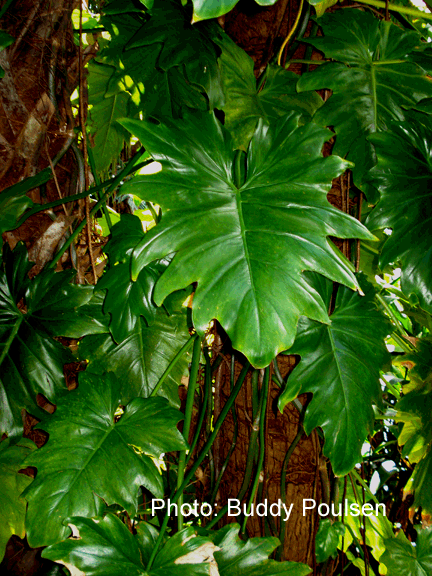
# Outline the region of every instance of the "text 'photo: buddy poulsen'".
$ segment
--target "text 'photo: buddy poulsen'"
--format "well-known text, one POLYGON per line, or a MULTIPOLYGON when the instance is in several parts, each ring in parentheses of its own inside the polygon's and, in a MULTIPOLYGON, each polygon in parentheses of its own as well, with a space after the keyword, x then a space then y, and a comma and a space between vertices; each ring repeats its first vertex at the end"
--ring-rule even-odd
MULTIPOLYGON (((368 503, 361 505, 350 502, 346 499, 343 503, 329 505, 325 503, 318 504, 314 499, 304 499, 302 502, 302 515, 305 516, 316 508, 319 516, 326 517, 330 514, 333 516, 369 516, 382 514, 386 515, 385 505, 381 502, 374 505, 368 503)), ((241 504, 240 500, 236 499, 228 499, 227 503, 228 511, 228 516, 255 516, 264 517, 268 516, 279 517, 285 522, 289 519, 294 508, 294 503, 288 504, 279 499, 271 504, 267 499, 257 505, 253 504, 248 512, 246 504, 241 504)), ((218 504, 212 505, 206 502, 201 503, 196 500, 190 503, 184 503, 180 505, 173 503, 169 499, 166 501, 162 499, 152 499, 151 504, 152 515, 154 516, 158 511, 164 510, 176 516, 180 513, 184 516, 206 517, 210 517, 222 507, 218 504)))

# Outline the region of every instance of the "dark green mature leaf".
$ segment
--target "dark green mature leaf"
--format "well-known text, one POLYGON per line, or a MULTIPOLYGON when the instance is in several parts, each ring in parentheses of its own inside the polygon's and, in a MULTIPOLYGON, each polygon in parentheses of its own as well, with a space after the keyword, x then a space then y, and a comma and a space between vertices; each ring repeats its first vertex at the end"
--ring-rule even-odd
POLYGON ((22 462, 31 450, 35 448, 34 443, 27 439, 23 439, 12 447, 7 440, 0 441, 0 484, 1 488, 0 495, 0 562, 3 558, 7 543, 10 537, 15 534, 21 538, 25 537, 25 525, 26 503, 21 494, 26 487, 32 482, 32 477, 17 473, 23 468, 22 462))
POLYGON ((64 565, 80 570, 80 574, 87 576, 122 576, 126 575, 159 576, 193 576, 197 575, 210 576, 210 565, 205 555, 199 555, 200 548, 211 552, 212 543, 206 538, 195 537, 194 529, 190 527, 179 532, 168 540, 157 555, 151 569, 147 572, 141 553, 143 544, 147 549, 150 543, 142 542, 142 532, 139 525, 137 535, 133 536, 122 522, 115 515, 109 514, 103 518, 90 519, 77 517, 70 518, 69 522, 76 528, 80 535, 80 539, 69 539, 49 547, 42 552, 43 557, 64 565))
POLYGON ((432 529, 417 528, 418 536, 415 546, 407 539, 402 530, 398 533, 397 538, 385 539, 386 551, 380 558, 381 562, 385 564, 388 569, 388 574, 402 574, 405 576, 429 576, 432 572, 432 529))
POLYGON ((365 191, 370 201, 376 201, 377 197, 372 184, 365 181, 366 173, 375 163, 373 146, 367 139, 368 135, 388 128, 390 120, 404 120, 403 106, 411 106, 423 98, 432 96, 432 85, 423 70, 409 60, 409 56, 420 41, 417 32, 403 30, 390 22, 380 21, 371 14, 357 10, 339 11, 324 15, 320 21, 325 35, 305 40, 324 53, 326 57, 338 61, 324 64, 314 71, 303 75, 298 84, 299 91, 325 88, 333 90, 333 94, 314 116, 314 120, 321 125, 333 126, 337 135, 333 153, 355 161, 354 175, 355 183, 365 191))
MULTIPOLYGON (((284 406, 301 393, 313 392, 314 396, 306 411, 304 423, 306 434, 310 433, 316 426, 322 426, 326 439, 323 453, 330 458, 335 474, 342 476, 349 472, 361 458, 361 447, 374 422, 372 404, 377 402, 380 396, 379 371, 389 358, 384 341, 389 331, 389 326, 383 314, 376 309, 373 289, 368 287, 363 297, 341 286, 338 291, 330 325, 326 325, 304 318, 299 321, 296 340, 289 353, 301 355, 301 360, 289 377, 287 385, 279 400, 279 409, 283 410, 284 406)), ((327 304, 331 301, 331 284, 326 280, 327 304)), ((324 279, 311 279, 313 287, 317 280, 322 284, 324 279)))
POLYGON ((432 446, 429 444, 429 450, 420 462, 416 466, 414 472, 409 481, 406 488, 406 492, 414 492, 414 501, 413 506, 417 507, 421 506, 424 514, 432 514, 432 446))
POLYGON ((93 293, 93 287, 84 287, 70 284, 71 272, 56 273, 51 270, 44 271, 31 282, 26 274, 32 266, 28 261, 27 251, 23 245, 17 245, 13 253, 7 248, 3 268, 0 272, 0 392, 3 399, 3 409, 1 415, 1 434, 5 433, 12 437, 18 437, 22 432, 22 410, 25 409, 40 418, 46 413, 36 405, 36 394, 41 393, 50 401, 55 403, 56 397, 66 392, 63 368, 65 363, 74 361, 70 352, 50 336, 79 336, 100 331, 98 323, 89 318, 78 327, 76 316, 78 310, 89 302, 93 293))
POLYGON ((432 424, 431 420, 432 406, 432 392, 424 393, 413 391, 403 396, 396 406, 397 413, 394 419, 398 422, 405 422, 397 442, 404 447, 402 454, 402 458, 408 458, 411 463, 418 462, 425 454, 429 449, 432 442, 432 424))
POLYGON ((34 176, 28 178, 4 190, 0 194, 0 249, 3 243, 1 236, 5 231, 13 230, 16 226, 18 220, 26 209, 34 206, 33 201, 25 195, 32 189, 40 186, 50 180, 52 174, 50 168, 46 168, 34 176))
POLYGON ((26 465, 38 468, 37 478, 26 491, 25 496, 29 503, 27 519, 28 542, 34 547, 52 544, 64 538, 70 531, 62 524, 66 518, 76 515, 90 517, 101 513, 101 497, 108 505, 118 503, 132 516, 136 514, 138 503, 138 491, 142 485, 158 497, 163 495, 162 478, 151 457, 159 458, 162 453, 185 448, 186 444, 176 426, 182 414, 171 407, 164 398, 136 398, 128 404, 120 420, 116 423, 115 414, 120 404, 122 382, 111 373, 105 374, 103 378, 86 372, 80 374, 79 387, 58 403, 55 414, 38 426, 50 434, 48 442, 26 460, 26 465))
POLYGON ((260 121, 248 151, 246 183, 238 189, 235 183, 231 138, 212 114, 190 116, 185 120, 158 125, 130 120, 122 121, 141 141, 163 168, 158 174, 134 179, 129 188, 135 187, 140 197, 153 201, 162 207, 162 221, 149 231, 135 250, 132 265, 134 278, 149 262, 175 252, 174 259, 156 284, 154 300, 159 305, 169 293, 197 281, 198 285, 193 302, 193 321, 197 330, 203 334, 212 318, 218 319, 228 333, 235 348, 241 351, 257 366, 266 366, 278 352, 292 345, 299 316, 306 315, 319 321, 328 322, 327 309, 319 294, 310 288, 301 272, 306 269, 313 269, 355 289, 357 283, 349 264, 329 242, 326 236, 373 238, 359 222, 330 206, 326 198, 332 179, 343 171, 348 163, 334 156, 323 159, 320 150, 331 133, 313 124, 298 127, 298 116, 291 114, 271 127, 260 121))
POLYGON ((153 289, 162 272, 168 266, 168 261, 160 261, 149 264, 140 273, 135 282, 131 277, 130 261, 133 250, 146 236, 139 218, 129 215, 124 215, 119 223, 112 228, 112 237, 105 250, 110 256, 111 267, 104 275, 98 284, 98 289, 106 289, 107 293, 104 304, 104 310, 111 315, 110 331, 114 339, 118 343, 126 339, 133 330, 142 315, 149 325, 155 320, 158 310, 152 299, 153 289))
POLYGON ((224 33, 220 32, 215 40, 222 49, 222 53, 218 61, 221 72, 222 85, 225 97, 225 103, 222 108, 225 113, 225 125, 232 135, 235 148, 246 150, 252 137, 259 119, 273 120, 292 112, 300 113, 310 118, 323 103, 320 97, 313 91, 299 95, 296 90, 296 86, 299 76, 278 66, 269 66, 266 71, 264 79, 260 79, 259 86, 254 74, 254 64, 252 59, 224 33))
MULTIPOLYGON (((155 387, 166 368, 189 338, 186 308, 181 305, 189 294, 185 290, 174 294, 167 299, 165 305, 169 310, 168 314, 164 308, 158 309, 150 327, 142 317, 137 321, 134 328, 117 346, 109 334, 85 338, 80 346, 80 357, 89 361, 88 370, 99 373, 106 370, 113 371, 124 383, 122 390, 122 403, 126 404, 135 396, 148 397, 155 387)), ((170 373, 165 382, 158 391, 158 395, 167 398, 173 406, 179 406, 178 387, 181 381, 181 377, 186 373, 188 360, 186 354, 170 373)))
POLYGON ((305 576, 311 573, 311 569, 307 565, 295 562, 277 562, 268 558, 271 553, 281 544, 277 538, 252 538, 246 541, 241 541, 238 535, 240 527, 238 524, 229 524, 217 532, 213 542, 221 549, 214 554, 220 576, 305 576))
POLYGON ((89 101, 92 106, 90 114, 91 124, 91 133, 93 137, 95 162, 97 171, 101 172, 107 170, 119 156, 125 142, 129 137, 129 133, 116 120, 128 115, 128 106, 130 99, 130 94, 123 90, 121 86, 117 86, 117 89, 107 93, 110 85, 110 81, 115 73, 115 67, 102 64, 92 60, 89 65, 89 101))
POLYGON ((209 107, 202 92, 207 92, 211 108, 221 105, 223 97, 220 86, 216 46, 209 40, 207 26, 198 25, 192 26, 187 10, 176 0, 165 0, 154 5, 150 19, 141 26, 130 40, 122 57, 127 73, 138 83, 142 83, 145 92, 140 107, 145 115, 179 117, 187 106, 204 110, 209 107))
POLYGON ((391 128, 391 132, 377 134, 370 138, 377 151, 378 165, 370 172, 379 187, 381 199, 366 221, 367 226, 372 230, 388 228, 392 228, 393 232, 384 245, 380 258, 381 267, 392 262, 400 262, 402 266, 401 289, 407 296, 413 293, 418 297, 421 308, 432 312, 432 132, 421 124, 403 123, 395 124, 391 128))
POLYGON ((344 535, 345 531, 345 525, 341 522, 333 522, 329 519, 325 518, 320 520, 319 527, 316 537, 315 542, 316 562, 319 563, 326 561, 331 556, 336 558, 340 537, 344 535))

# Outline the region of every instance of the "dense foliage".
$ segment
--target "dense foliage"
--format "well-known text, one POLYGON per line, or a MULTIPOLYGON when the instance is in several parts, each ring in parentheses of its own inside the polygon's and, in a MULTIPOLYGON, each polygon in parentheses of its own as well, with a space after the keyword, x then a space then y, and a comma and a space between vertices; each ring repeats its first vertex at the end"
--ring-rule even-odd
MULTIPOLYGON (((11 535, 25 536, 32 547, 46 547, 41 555, 81 574, 215 575, 232 576, 276 575, 299 576, 312 572, 308 565, 271 559, 283 529, 244 541, 248 516, 217 530, 202 510, 187 527, 180 511, 176 531, 168 513, 150 517, 148 503, 153 497, 187 504, 186 488, 206 456, 249 371, 263 370, 256 414, 265 414, 271 369, 280 385, 279 411, 292 401, 301 411, 300 435, 318 429, 333 484, 331 493, 321 490, 324 505, 401 502, 393 481, 404 475, 418 523, 416 546, 384 514, 322 518, 315 542, 316 561, 324 575, 337 555, 357 573, 432 574, 432 534, 427 521, 432 511, 432 227, 432 82, 428 27, 419 28, 417 16, 384 19, 377 10, 338 8, 317 19, 323 35, 303 38, 325 58, 305 62, 301 77, 272 61, 257 80, 252 59, 212 19, 227 13, 237 2, 157 0, 113 0, 85 15, 81 42, 98 42, 99 50, 88 66, 88 153, 95 183, 84 192, 92 201, 90 215, 109 239, 103 252, 107 266, 97 285, 76 285, 72 269, 56 273, 55 266, 83 229, 81 221, 39 275, 29 274, 33 266, 24 245, 4 246, 0 272, 0 356, 2 519, 0 530, 0 555, 11 535), (224 330, 243 370, 232 374, 232 393, 216 422, 212 420, 212 378, 218 359, 211 340, 218 325, 224 330), (344 211, 327 199, 334 180, 348 171, 352 184, 344 211), (48 441, 37 449, 23 434, 23 410, 40 419, 37 428, 48 433, 48 441), (277 355, 299 355, 301 360, 285 381, 279 375, 277 355), (81 363, 77 389, 68 390, 62 368, 73 361, 81 363), (128 215, 112 209, 113 193, 130 207, 128 215), (188 380, 185 410, 181 414, 178 386, 188 380), (213 423, 203 443, 200 435, 204 418, 213 423), (57 407, 53 414, 42 410, 40 396, 57 407), (38 471, 34 480, 20 471, 29 467, 38 471), (198 453, 188 460, 191 436, 198 453), (306 408, 295 399, 309 392, 306 408), (314 90, 332 91, 324 101, 314 90), (196 383, 205 379, 204 393, 196 383), (183 418, 183 435, 176 427, 183 418)), ((25 195, 53 177, 49 168, 0 193, 0 232, 14 230, 32 214, 45 209, 25 195)), ((263 426, 245 501, 249 507, 256 502, 266 440, 263 426)), ((334 2, 313 3, 319 16, 334 2)), ((1 49, 14 42, 5 33, 1 49)))

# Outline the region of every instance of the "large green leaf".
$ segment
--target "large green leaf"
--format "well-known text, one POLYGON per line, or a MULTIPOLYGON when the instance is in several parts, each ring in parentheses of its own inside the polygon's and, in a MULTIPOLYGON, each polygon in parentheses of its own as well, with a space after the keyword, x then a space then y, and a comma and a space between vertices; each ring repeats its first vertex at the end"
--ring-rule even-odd
POLYGON ((308 285, 302 273, 306 269, 315 270, 355 289, 357 283, 350 265, 333 246, 326 236, 373 238, 359 222, 332 207, 325 198, 333 179, 349 165, 338 157, 321 158, 321 148, 331 133, 311 123, 299 127, 297 114, 288 115, 270 127, 260 120, 248 151, 246 183, 235 185, 238 174, 233 174, 233 155, 231 138, 212 114, 188 116, 187 120, 160 124, 127 120, 122 121, 141 141, 163 168, 158 174, 134 179, 129 188, 137 190, 136 195, 161 205, 163 215, 160 223, 149 231, 135 250, 132 264, 134 278, 149 262, 175 252, 174 259, 156 284, 154 300, 159 305, 170 292, 198 281, 193 303, 193 321, 197 330, 203 334, 212 318, 218 319, 230 336, 234 347, 244 353, 255 366, 267 366, 278 352, 292 346, 299 315, 306 315, 319 321, 328 322, 327 309, 320 295, 308 285))
POLYGON ((222 53, 218 60, 225 99, 225 103, 222 108, 225 113, 225 125, 233 137, 234 147, 246 150, 260 117, 268 120, 276 119, 293 111, 301 113, 310 118, 323 103, 320 97, 313 91, 299 95, 296 90, 296 86, 299 76, 278 66, 269 66, 258 85, 254 73, 254 64, 252 59, 224 33, 220 32, 215 40, 222 47, 222 53))
POLYGON ((79 570, 84 576, 123 576, 123 574, 149 576, 193 576, 197 575, 210 576, 210 564, 205 555, 199 555, 200 548, 211 552, 212 545, 207 538, 195 537, 194 529, 190 527, 183 530, 168 540, 157 555, 150 571, 146 571, 143 551, 148 552, 153 543, 145 541, 145 532, 139 524, 137 533, 134 537, 122 522, 115 515, 109 514, 103 518, 88 519, 84 518, 70 518, 70 522, 79 533, 80 539, 69 539, 49 547, 42 553, 43 557, 79 570))
POLYGON ((0 442, 0 483, 1 487, 0 496, 0 562, 4 555, 7 543, 10 537, 15 534, 21 538, 25 537, 25 525, 26 503, 21 494, 26 487, 32 482, 32 477, 17 473, 23 468, 22 462, 30 451, 34 448, 34 444, 28 439, 23 439, 12 447, 7 440, 0 442))
POLYGON ((408 123, 395 123, 389 132, 374 135, 371 139, 376 148, 379 163, 371 172, 379 187, 381 199, 366 221, 367 226, 372 230, 390 228, 394 231, 384 245, 379 262, 382 267, 391 262, 400 262, 402 267, 401 286, 403 292, 408 295, 414 293, 418 298, 421 307, 432 313, 432 132, 425 125, 408 123))
POLYGON ((97 172, 106 171, 117 159, 129 134, 116 120, 128 115, 128 106, 130 99, 130 94, 123 90, 121 86, 107 94, 110 81, 115 73, 115 68, 93 61, 89 65, 89 101, 92 106, 90 114, 91 122, 91 132, 94 144, 94 155, 97 172))
POLYGON ((12 253, 7 247, 0 277, 0 390, 3 407, 1 414, 1 434, 5 433, 12 437, 20 436, 22 432, 22 410, 25 409, 40 418, 46 413, 36 405, 36 397, 39 392, 54 404, 58 395, 66 392, 63 367, 66 362, 73 362, 73 357, 69 351, 50 336, 82 336, 86 333, 100 332, 100 326, 90 318, 83 318, 82 326, 76 325, 76 316, 81 306, 86 305, 92 297, 93 287, 85 287, 69 284, 73 273, 69 272, 57 273, 51 270, 44 271, 33 280, 29 280, 27 273, 32 266, 28 261, 27 252, 24 246, 19 244, 12 253))
MULTIPOLYGON (((135 396, 148 397, 153 390, 167 367, 189 338, 187 315, 187 310, 182 304, 188 296, 188 292, 180 291, 169 297, 165 304, 168 310, 162 308, 158 309, 150 326, 141 317, 124 340, 116 344, 110 335, 90 336, 84 339, 80 346, 80 357, 89 361, 88 370, 99 373, 106 370, 112 371, 123 381, 122 394, 122 403, 126 404, 135 396)), ((167 398, 173 406, 179 406, 178 388, 181 378, 187 369, 188 358, 186 354, 176 365, 158 391, 158 395, 167 398)))
MULTIPOLYGON (((362 297, 341 286, 338 291, 330 325, 321 324, 306 318, 300 318, 295 343, 288 353, 301 355, 301 360, 289 377, 287 385, 279 400, 279 409, 283 410, 284 406, 301 393, 312 392, 314 396, 306 411, 304 422, 305 430, 308 434, 317 426, 322 426, 325 436, 324 454, 330 458, 335 474, 342 476, 351 470, 355 464, 361 460, 361 447, 372 427, 374 419, 372 405, 377 402, 380 396, 379 372, 389 357, 384 341, 390 329, 382 313, 378 311, 374 299, 374 291, 370 286, 366 290, 366 295, 362 297)), ((315 287, 318 280, 322 293, 326 292, 329 305, 331 294, 331 284, 326 280, 326 287, 321 287, 324 279, 317 278, 310 280, 315 287)))
POLYGON ((27 208, 34 206, 33 200, 26 196, 27 192, 47 182, 52 177, 51 169, 47 168, 34 176, 28 178, 4 190, 0 194, 0 249, 3 243, 1 236, 4 232, 16 228, 17 221, 27 208))
POLYGON ((163 496, 162 478, 151 457, 159 458, 162 453, 185 448, 186 444, 176 426, 182 414, 170 407, 164 398, 136 398, 129 403, 120 419, 116 422, 116 412, 120 404, 122 382, 111 373, 104 374, 104 378, 85 372, 80 374, 79 387, 58 403, 55 414, 38 426, 48 432, 49 440, 42 448, 28 457, 26 465, 38 468, 36 479, 24 494, 28 501, 27 529, 28 541, 32 547, 53 544, 68 535, 69 529, 62 524, 67 517, 77 515, 91 517, 101 512, 102 498, 108 504, 119 503, 132 517, 137 512, 139 487, 143 486, 159 497, 163 496))
POLYGON ((229 524, 217 532, 213 539, 215 544, 221 549, 214 554, 220 576, 305 576, 311 573, 311 569, 307 565, 295 562, 278 562, 269 559, 269 555, 281 544, 277 538, 252 538, 246 541, 239 540, 239 532, 240 526, 236 524, 229 524))
POLYGON ((385 540, 386 549, 385 553, 381 556, 381 561, 387 566, 389 575, 420 576, 429 576, 432 572, 432 529, 422 529, 418 527, 417 531, 418 535, 415 546, 408 540, 402 530, 398 534, 397 538, 393 538, 385 540))
POLYGON ((157 1, 152 10, 151 18, 140 27, 129 41, 121 57, 126 73, 132 77, 135 82, 143 86, 143 97, 139 108, 147 115, 176 117, 180 116, 187 107, 208 110, 208 104, 203 92, 207 94, 211 108, 222 104, 223 96, 221 92, 219 74, 217 63, 217 48, 209 39, 207 25, 191 25, 189 11, 176 0, 166 0, 162 3, 157 1))
POLYGON ((355 183, 365 191, 369 200, 374 202, 377 198, 372 183, 365 182, 366 173, 375 163, 373 147, 367 139, 368 135, 388 128, 390 120, 404 120, 403 106, 411 106, 423 98, 432 96, 432 85, 423 70, 409 60, 409 55, 420 42, 417 32, 403 30, 390 22, 380 21, 369 13, 356 10, 339 10, 333 13, 324 15, 320 21, 325 37, 315 37, 305 40, 337 62, 327 63, 301 77, 298 84, 299 91, 325 88, 333 90, 332 95, 313 117, 320 125, 333 126, 337 135, 333 153, 355 161, 354 175, 355 183))
POLYGON ((104 305, 104 310, 111 315, 110 331, 114 339, 118 343, 126 339, 135 328, 140 316, 143 316, 149 325, 153 322, 157 315, 157 308, 153 302, 152 297, 154 285, 169 262, 165 261, 159 261, 150 264, 143 269, 135 281, 131 279, 130 265, 131 255, 137 244, 142 241, 145 235, 141 222, 138 217, 124 215, 119 223, 112 228, 112 236, 105 250, 110 256, 110 268, 98 283, 98 289, 107 289, 104 305))

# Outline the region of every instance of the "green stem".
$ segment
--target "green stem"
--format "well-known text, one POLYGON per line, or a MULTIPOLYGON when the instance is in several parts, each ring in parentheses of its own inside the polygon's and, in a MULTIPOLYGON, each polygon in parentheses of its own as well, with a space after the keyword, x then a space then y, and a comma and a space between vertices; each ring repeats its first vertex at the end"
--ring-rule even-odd
MULTIPOLYGON (((93 151, 91 146, 87 139, 87 150, 90 167, 95 181, 97 185, 100 185, 100 181, 99 177, 97 173, 95 161, 93 151)), ((102 210, 108 225, 110 231, 112 227, 112 223, 109 212, 107 208, 106 200, 102 206, 102 210)), ((101 199, 101 195, 98 193, 99 200, 101 199)), ((83 135, 87 138, 87 133, 83 135)))
POLYGON ((2 355, 1 353, 0 360, 0 367, 8 352, 11 345, 16 336, 21 324, 24 319, 24 315, 21 314, 20 318, 18 319, 13 328, 3 348, 2 355))
POLYGON ((369 495, 372 500, 373 500, 375 504, 379 504, 379 502, 375 495, 372 493, 370 489, 366 483, 356 471, 355 468, 349 473, 353 475, 356 480, 360 483, 369 495))
MULTIPOLYGON (((432 13, 422 12, 417 9, 393 4, 389 2, 388 5, 388 10, 392 11, 413 16, 422 19, 432 19, 432 13)), ((386 2, 379 0, 358 0, 358 2, 364 4, 381 8, 386 8, 386 2)))
MULTIPOLYGON (((247 361, 239 376, 236 384, 230 396, 227 400, 216 422, 212 433, 208 439, 200 455, 194 463, 180 487, 171 498, 171 503, 176 503, 186 487, 205 458, 215 439, 242 386, 251 363, 247 361)), ((149 561, 145 570, 149 571, 157 554, 159 548, 163 540, 169 519, 169 512, 167 511, 163 520, 159 534, 154 546, 149 561)))
POLYGON ((198 336, 194 334, 182 347, 172 360, 162 375, 157 384, 149 396, 151 397, 157 396, 156 395, 168 376, 176 365, 180 359, 190 348, 198 336))
MULTIPOLYGON (((96 186, 93 187, 88 190, 78 194, 68 196, 58 200, 48 203, 40 205, 39 204, 34 208, 26 212, 17 223, 14 229, 19 227, 30 217, 38 213, 58 206, 64 204, 77 200, 82 199, 97 192, 106 188, 113 184, 113 179, 109 179, 96 186)), ((138 165, 137 170, 152 161, 151 160, 138 165)))
MULTIPOLYGON (((141 148, 135 156, 129 161, 121 172, 113 179, 111 184, 106 192, 93 208, 90 212, 90 217, 94 216, 106 201, 111 194, 115 191, 119 183, 132 171, 137 169, 134 165, 137 159, 137 155, 142 155, 145 148, 141 148)), ((55 268, 56 265, 66 251, 86 225, 86 218, 84 218, 67 240, 65 242, 62 247, 48 266, 50 268, 55 268)))
MULTIPOLYGON (((193 406, 196 388, 197 379, 199 368, 199 363, 201 351, 201 338, 196 334, 194 341, 191 366, 189 380, 185 410, 185 415, 183 429, 183 435, 187 443, 188 441, 191 423, 193 406)), ((184 478, 186 455, 186 450, 182 450, 179 454, 178 472, 177 481, 177 490, 181 485, 184 478)), ((183 516, 181 512, 181 506, 183 503, 183 492, 179 498, 178 529, 179 530, 183 529, 183 516)))
POLYGON ((6 13, 10 6, 13 1, 14 0, 7 0, 4 6, 1 8, 0 13, 0 19, 6 13))
MULTIPOLYGON (((238 435, 238 421, 235 407, 233 404, 232 409, 232 413, 234 425, 234 429, 233 438, 231 445, 222 466, 218 477, 215 483, 211 496, 210 501, 211 505, 213 505, 216 498, 219 487, 222 479, 231 457, 235 449, 237 441, 238 435)), ((231 360, 231 373, 230 392, 231 394, 234 387, 235 356, 232 353, 231 360)))
POLYGON ((237 189, 241 188, 244 182, 244 168, 242 168, 242 160, 244 164, 244 152, 241 150, 236 150, 235 154, 234 163, 234 182, 237 189))
POLYGON ((198 422, 192 443, 190 447, 188 456, 186 461, 186 465, 188 464, 193 454, 195 448, 198 442, 201 432, 202 427, 207 410, 208 404, 208 400, 211 393, 211 366, 210 359, 207 347, 204 347, 203 352, 206 364, 205 371, 205 375, 204 396, 198 422))
POLYGON ((260 417, 259 446, 258 463, 247 508, 247 512, 243 521, 241 533, 245 534, 248 519, 252 505, 255 499, 256 492, 259 484, 264 462, 265 450, 265 416, 266 412, 269 388, 269 375, 270 371, 268 366, 265 370, 261 393, 260 403, 261 403, 260 417))
POLYGON ((297 59, 292 59, 286 63, 285 68, 287 68, 292 64, 296 63, 307 64, 311 65, 312 64, 321 65, 326 63, 328 61, 324 60, 315 60, 297 59))

